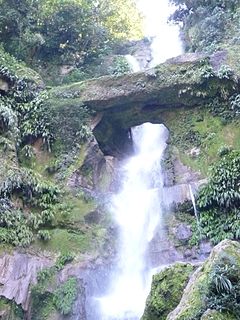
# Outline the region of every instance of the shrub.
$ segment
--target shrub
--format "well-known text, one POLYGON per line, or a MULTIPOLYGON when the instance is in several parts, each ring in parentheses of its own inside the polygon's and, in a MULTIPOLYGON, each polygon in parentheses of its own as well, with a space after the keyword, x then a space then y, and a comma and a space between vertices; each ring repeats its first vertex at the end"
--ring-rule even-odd
POLYGON ((70 253, 64 253, 66 254, 61 254, 60 257, 59 256, 55 265, 58 270, 64 269, 62 268, 68 263, 72 261, 73 261, 74 257, 74 254, 70 253))
POLYGON ((39 230, 37 235, 38 237, 38 239, 45 241, 49 241, 51 238, 50 232, 47 230, 39 230))
POLYGON ((68 315, 71 312, 73 304, 76 299, 77 295, 77 282, 76 278, 70 277, 66 282, 59 286, 59 287, 54 293, 53 301, 57 309, 60 313, 64 315, 68 315))
POLYGON ((217 207, 218 208, 231 209, 238 208, 240 204, 240 190, 239 186, 240 180, 240 151, 233 151, 223 157, 220 161, 211 168, 209 180, 208 184, 201 189, 199 194, 198 201, 198 206, 201 208, 217 207))
POLYGON ((233 315, 238 319, 240 316, 240 291, 239 276, 240 276, 238 267, 235 264, 231 265, 225 264, 227 265, 217 265, 214 269, 210 275, 210 284, 209 288, 210 288, 208 295, 207 302, 208 308, 226 312, 228 312, 233 315))

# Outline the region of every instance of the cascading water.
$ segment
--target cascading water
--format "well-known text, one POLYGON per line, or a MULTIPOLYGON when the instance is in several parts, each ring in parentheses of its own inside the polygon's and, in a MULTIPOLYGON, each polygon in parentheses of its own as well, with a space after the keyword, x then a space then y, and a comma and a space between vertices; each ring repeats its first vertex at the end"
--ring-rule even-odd
MULTIPOLYGON (((148 261, 147 256, 147 251, 149 243, 152 239, 155 233, 155 229, 161 227, 162 213, 162 209, 163 177, 161 167, 161 163, 166 145, 168 133, 167 129, 161 124, 155 124, 145 123, 144 125, 134 128, 132 133, 136 154, 128 160, 122 168, 123 172, 122 179, 122 190, 112 198, 112 207, 119 229, 119 237, 118 260, 109 290, 109 294, 103 297, 99 298, 101 309, 101 320, 139 320, 143 314, 146 298, 150 289, 152 272, 151 265, 148 261)), ((151 36, 155 36, 155 45, 153 40, 152 53, 153 60, 152 64, 160 63, 166 59, 180 54, 182 50, 180 41, 177 32, 167 25, 167 19, 172 10, 167 0, 138 0, 139 7, 144 11, 146 18, 146 35, 151 36), (156 17, 156 12, 160 13, 156 17), (168 33, 169 37, 165 37, 168 33), (174 47, 172 43, 176 44, 174 47)), ((136 60, 130 56, 126 56, 134 72, 139 71, 136 60)))
POLYGON ((163 177, 161 173, 161 162, 166 145, 166 141, 168 134, 166 126, 147 123, 133 129, 133 139, 136 150, 136 155, 129 159, 123 168, 123 184, 122 191, 113 197, 112 202, 116 220, 120 228, 120 236, 119 263, 116 270, 117 275, 110 290, 110 295, 101 299, 103 319, 139 319, 143 313, 146 297, 149 291, 151 272, 147 265, 145 254, 148 244, 152 239, 156 228, 161 221, 162 196, 161 192, 163 185, 163 177))
POLYGON ((138 62, 134 56, 127 54, 129 55, 125 55, 125 57, 132 71, 133 72, 137 72, 141 70, 140 64, 138 62))
POLYGON ((193 191, 191 184, 189 184, 189 190, 190 196, 193 206, 194 212, 197 222, 198 226, 199 224, 199 219, 197 210, 196 203, 193 191))

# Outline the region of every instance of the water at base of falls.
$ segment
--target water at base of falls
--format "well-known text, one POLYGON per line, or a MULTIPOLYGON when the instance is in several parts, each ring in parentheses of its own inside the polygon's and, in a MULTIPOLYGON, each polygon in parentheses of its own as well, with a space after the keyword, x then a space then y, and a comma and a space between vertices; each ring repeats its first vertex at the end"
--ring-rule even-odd
POLYGON ((166 145, 166 141, 168 136, 168 130, 162 125, 146 123, 133 129, 133 139, 136 151, 136 154, 128 160, 123 167, 123 183, 121 191, 112 198, 112 210, 119 228, 120 233, 119 238, 120 247, 118 249, 119 255, 113 278, 111 280, 112 285, 109 289, 109 294, 98 299, 101 306, 102 320, 139 320, 143 313, 146 299, 150 289, 152 272, 146 255, 148 244, 153 238, 156 227, 161 225, 163 177, 161 167, 161 162, 166 145))

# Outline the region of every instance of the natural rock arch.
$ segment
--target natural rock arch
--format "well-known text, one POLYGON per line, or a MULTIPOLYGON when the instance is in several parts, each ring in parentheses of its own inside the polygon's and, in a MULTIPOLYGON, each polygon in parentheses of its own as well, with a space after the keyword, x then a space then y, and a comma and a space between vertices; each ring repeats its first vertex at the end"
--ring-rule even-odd
POLYGON ((168 126, 165 115, 177 108, 193 108, 207 103, 216 97, 223 100, 230 96, 234 93, 239 91, 238 74, 234 70, 233 56, 232 52, 222 51, 211 56, 190 53, 168 60, 154 68, 141 72, 116 77, 108 76, 83 82, 73 84, 66 86, 54 88, 50 91, 50 98, 48 102, 52 108, 61 112, 62 108, 66 111, 74 108, 77 113, 77 108, 85 105, 97 112, 98 120, 94 129, 94 134, 101 148, 105 154, 118 155, 123 151, 127 150, 129 146, 129 129, 134 126, 139 125, 145 122, 162 123, 168 126), (228 70, 232 70, 229 75, 223 76, 219 73, 222 67, 228 65, 228 70))

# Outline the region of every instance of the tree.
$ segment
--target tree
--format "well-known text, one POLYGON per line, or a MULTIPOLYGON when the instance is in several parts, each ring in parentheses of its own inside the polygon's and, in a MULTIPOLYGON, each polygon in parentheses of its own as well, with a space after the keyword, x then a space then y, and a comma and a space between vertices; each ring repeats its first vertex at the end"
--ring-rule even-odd
POLYGON ((50 59, 64 60, 64 62, 77 63, 84 63, 85 59, 90 59, 101 53, 110 43, 120 39, 136 39, 142 37, 141 28, 141 17, 133 0, 100 0, 98 1, 86 0, 1 0, 0 27, 0 40, 3 44, 6 50, 18 58, 29 61, 39 59, 46 62, 50 59))
POLYGON ((235 20, 239 19, 240 15, 239 6, 239 0, 174 0, 170 1, 176 6, 176 11, 169 19, 180 24, 184 35, 185 44, 188 51, 203 51, 212 52, 221 49, 223 42, 228 43, 239 37, 239 29, 234 28, 235 20))

